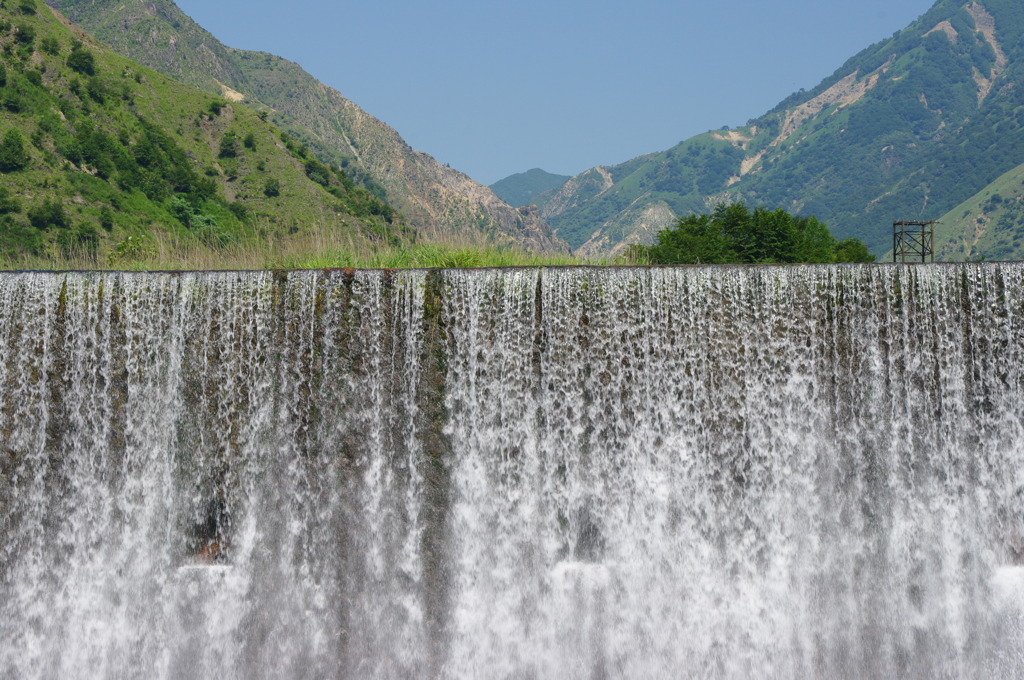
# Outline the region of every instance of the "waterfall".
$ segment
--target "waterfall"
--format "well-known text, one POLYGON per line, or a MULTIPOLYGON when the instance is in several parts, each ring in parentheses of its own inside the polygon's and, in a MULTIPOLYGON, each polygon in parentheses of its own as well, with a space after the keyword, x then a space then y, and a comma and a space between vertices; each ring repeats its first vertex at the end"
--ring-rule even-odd
POLYGON ((0 676, 23 678, 510 678, 1013 678, 1024 670, 1024 264, 618 268, 525 268, 482 270, 163 273, 0 273, 0 676))

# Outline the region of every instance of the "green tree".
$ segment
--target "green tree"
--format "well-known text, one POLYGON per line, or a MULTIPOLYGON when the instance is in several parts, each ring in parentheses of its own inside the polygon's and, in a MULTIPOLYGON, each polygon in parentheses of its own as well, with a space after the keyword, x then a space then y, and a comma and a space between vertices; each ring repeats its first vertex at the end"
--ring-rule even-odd
POLYGON ((0 172, 11 172, 24 169, 30 163, 30 156, 26 150, 23 136, 16 130, 12 129, 7 132, 0 143, 0 172))
POLYGON ((647 249, 647 256, 652 264, 711 264, 735 261, 737 255, 732 249, 730 240, 723 231, 722 222, 713 219, 711 215, 691 215, 680 219, 674 226, 659 233, 656 238, 656 244, 647 249))
POLYGON ((841 263, 869 263, 875 261, 875 256, 870 253, 866 245, 856 238, 849 238, 837 243, 835 249, 834 262, 841 263))
POLYGON ((275 178, 268 178, 265 183, 264 188, 264 194, 268 197, 275 197, 280 195, 281 186, 279 180, 275 178))
POLYGON ((805 217, 794 217, 795 239, 794 248, 795 262, 814 262, 821 263, 828 262, 832 256, 835 246, 835 240, 824 223, 818 220, 815 216, 805 217))
POLYGON ((855 238, 842 241, 842 250, 837 253, 838 245, 824 224, 815 217, 794 216, 781 209, 771 210, 761 207, 752 211, 742 203, 716 206, 711 214, 693 215, 681 218, 671 227, 658 233, 655 245, 637 251, 632 255, 656 264, 695 263, 826 263, 836 261, 873 261, 865 245, 855 238))

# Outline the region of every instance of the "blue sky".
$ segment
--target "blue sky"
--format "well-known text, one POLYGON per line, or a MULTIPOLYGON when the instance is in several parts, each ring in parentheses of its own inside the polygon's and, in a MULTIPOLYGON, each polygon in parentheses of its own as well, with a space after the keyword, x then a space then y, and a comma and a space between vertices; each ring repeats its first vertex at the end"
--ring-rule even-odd
POLYGON ((177 0, 179 7, 229 46, 271 52, 292 60, 378 118, 396 128, 410 145, 486 184, 535 166, 561 174, 574 174, 598 164, 614 164, 648 152, 662 150, 690 136, 725 125, 737 126, 760 115, 797 89, 813 87, 855 53, 905 27, 929 8, 934 0, 634 0, 630 3, 607 0, 456 0, 441 2, 422 0, 290 0, 177 0))

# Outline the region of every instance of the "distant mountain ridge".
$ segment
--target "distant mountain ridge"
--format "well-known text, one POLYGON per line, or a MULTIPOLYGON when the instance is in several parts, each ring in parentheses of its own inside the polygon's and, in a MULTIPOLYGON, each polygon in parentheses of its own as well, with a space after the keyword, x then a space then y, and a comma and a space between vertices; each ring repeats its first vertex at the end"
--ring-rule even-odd
MULTIPOLYGON (((789 96, 772 110, 741 128, 712 131, 684 141, 669 150, 648 154, 618 165, 590 169, 536 199, 542 215, 578 253, 617 253, 632 242, 647 242, 678 215, 703 211, 720 201, 742 201, 820 217, 838 238, 857 236, 879 255, 891 247, 891 222, 899 218, 940 218, 1024 160, 1024 132, 1020 112, 1024 106, 1024 5, 1017 0, 941 0, 905 29, 855 55, 814 89, 789 96)), ((1024 223, 1014 222, 1002 257, 1022 257, 1018 235, 1024 223)), ((987 254, 987 241, 971 239, 974 256, 987 254)), ((965 241, 950 233, 952 241, 965 241)))
POLYGON ((490 185, 491 189, 504 201, 513 206, 522 206, 531 205, 542 193, 554 190, 562 186, 571 177, 547 172, 539 168, 535 168, 528 171, 511 175, 490 185))
POLYGON ((298 65, 268 53, 237 50, 226 46, 182 12, 172 0, 48 0, 49 4, 119 52, 176 79, 268 112, 270 119, 326 160, 341 165, 352 178, 385 198, 401 212, 418 236, 428 240, 456 240, 501 245, 517 245, 536 252, 564 252, 566 248, 534 210, 511 208, 484 186, 408 146, 398 133, 304 71, 298 65))

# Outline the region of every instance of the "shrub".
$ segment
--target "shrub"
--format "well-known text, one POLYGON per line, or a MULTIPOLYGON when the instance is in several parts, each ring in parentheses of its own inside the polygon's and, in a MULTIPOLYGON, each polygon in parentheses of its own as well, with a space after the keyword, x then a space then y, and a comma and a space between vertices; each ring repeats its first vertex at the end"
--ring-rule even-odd
POLYGON ((100 234, 92 224, 84 224, 72 229, 68 229, 57 235, 57 244, 63 256, 67 258, 78 256, 85 256, 95 260, 100 240, 100 234))
POLYGON ((304 165, 306 175, 313 181, 323 186, 328 186, 330 173, 326 166, 322 164, 314 158, 310 158, 304 165))
POLYGON ((109 206, 102 206, 99 216, 99 222, 101 227, 108 232, 112 230, 114 225, 114 216, 113 212, 109 206))
POLYGON ((95 77, 90 77, 87 82, 86 89, 90 97, 95 101, 100 104, 104 103, 108 92, 107 88, 99 78, 95 77))
POLYGON ((188 200, 180 196, 175 196, 167 201, 166 206, 169 212, 185 226, 192 227, 192 219, 194 215, 194 208, 188 200))
POLYGON ((15 213, 20 212, 22 208, 21 203, 14 197, 8 188, 0 186, 0 214, 15 213))
POLYGON ((223 136, 220 143, 218 156, 221 158, 235 158, 238 154, 237 137, 233 131, 228 131, 223 136))
POLYGON ((33 85, 41 87, 43 82, 42 79, 42 74, 37 70, 32 69, 24 72, 25 79, 33 85))
POLYGON ((264 188, 264 194, 268 197, 276 197, 280 195, 280 190, 281 188, 279 180, 275 178, 268 178, 265 183, 264 188))
POLYGON ((36 35, 35 29, 32 26, 26 25, 17 26, 16 40, 23 45, 29 45, 34 42, 36 35))
POLYGON ((68 229, 71 225, 70 220, 61 202, 57 200, 45 199, 42 204, 30 209, 27 214, 30 222, 32 226, 39 230, 46 231, 54 227, 61 229, 68 229))
POLYGON ((152 258, 156 255, 156 249, 146 238, 136 235, 129 235, 112 250, 108 257, 110 264, 115 265, 152 258))
POLYGON ((80 45, 74 48, 67 59, 67 65, 73 70, 84 75, 93 76, 96 74, 96 68, 95 59, 92 53, 80 45))
POLYGON ((11 172, 24 169, 30 161, 30 157, 25 148, 24 139, 20 132, 12 129, 7 132, 0 143, 0 172, 11 172))
POLYGON ((19 11, 23 14, 28 15, 33 15, 37 13, 36 4, 33 0, 20 0, 18 7, 19 11))
POLYGON ((60 45, 59 41, 51 36, 42 39, 40 43, 40 49, 44 52, 51 55, 59 55, 60 51, 60 45))
POLYGON ((45 250, 45 239, 42 233, 21 221, 15 219, 10 215, 2 215, 0 219, 0 254, 8 258, 12 258, 24 253, 35 255, 43 254, 45 250))
POLYGON ((239 202, 233 202, 227 205, 229 210, 238 220, 245 220, 248 215, 248 211, 245 205, 239 202))

